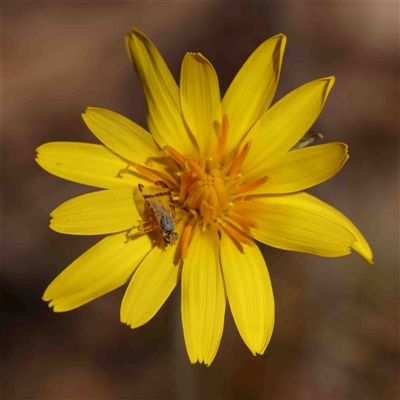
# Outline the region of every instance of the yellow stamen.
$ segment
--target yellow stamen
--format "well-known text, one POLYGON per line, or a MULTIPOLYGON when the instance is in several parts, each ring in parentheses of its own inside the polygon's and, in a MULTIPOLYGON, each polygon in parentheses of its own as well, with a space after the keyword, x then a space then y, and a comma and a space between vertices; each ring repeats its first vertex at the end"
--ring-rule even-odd
POLYGON ((210 210, 214 209, 214 207, 210 205, 207 201, 203 201, 203 205, 207 208, 206 209, 210 210))
POLYGON ((201 167, 190 157, 184 156, 180 154, 177 150, 168 145, 163 148, 165 149, 164 150, 165 154, 171 156, 177 163, 182 169, 187 169, 188 167, 193 171, 197 171, 195 172, 201 173, 202 171, 201 167))
POLYGON ((164 181, 167 184, 170 189, 176 189, 177 185, 164 177, 158 175, 144 167, 140 165, 136 164, 134 164, 134 165, 138 172, 144 176, 145 177, 154 182, 160 181, 164 181))
POLYGON ((218 199, 220 205, 223 206, 227 203, 228 199, 228 193, 224 185, 223 179, 217 176, 215 177, 214 178, 214 186, 218 199))
POLYGON ((229 125, 228 115, 224 113, 223 117, 222 122, 221 132, 218 144, 216 160, 217 165, 218 164, 222 158, 225 148, 227 140, 229 125))
POLYGON ((248 227, 254 228, 258 228, 259 224, 251 219, 245 216, 234 211, 232 211, 229 215, 233 220, 237 222, 241 225, 248 227))
POLYGON ((243 181, 243 177, 242 174, 239 173, 234 176, 229 178, 229 179, 225 184, 225 188, 229 191, 231 191, 234 190, 232 189, 241 185, 243 181))
POLYGON ((205 215, 210 208, 209 209, 210 188, 207 186, 203 186, 203 193, 200 199, 199 198, 200 206, 200 213, 203 217, 204 219, 205 215))
POLYGON ((214 168, 216 169, 212 169, 211 172, 211 174, 213 178, 217 177, 221 177, 222 174, 220 169, 214 168))
POLYGON ((181 250, 182 258, 186 258, 188 254, 188 250, 190 245, 191 240, 193 236, 193 230, 196 224, 197 220, 197 214, 194 210, 189 211, 193 214, 193 218, 189 220, 185 227, 180 241, 181 245, 181 250))
POLYGON ((208 202, 204 202, 204 204, 206 208, 204 214, 204 223, 207 224, 216 219, 216 218, 219 214, 220 210, 220 207, 218 199, 217 194, 214 187, 210 187, 210 194, 208 202))
POLYGON ((192 171, 194 171, 199 174, 203 172, 203 171, 199 165, 192 159, 189 157, 185 158, 185 159, 188 163, 189 166, 192 171))
POLYGON ((203 171, 207 169, 206 168, 207 163, 211 165, 212 165, 213 158, 211 157, 205 157, 202 162, 201 167, 203 171))
POLYGON ((199 208, 200 207, 199 200, 202 199, 205 194, 205 186, 201 185, 202 186, 197 187, 193 192, 189 190, 190 195, 189 196, 186 202, 187 207, 194 210, 199 208))
POLYGON ((210 204, 213 209, 219 209, 220 204, 218 198, 217 193, 214 186, 210 186, 210 204))
POLYGON ((219 208, 218 199, 214 188, 210 187, 208 198, 208 201, 204 200, 203 203, 203 214, 204 224, 208 224, 209 223, 215 219, 219 213, 219 208))
POLYGON ((189 162, 185 161, 183 169, 184 172, 190 172, 190 168, 188 163, 189 162))
POLYGON ((247 156, 251 146, 251 141, 247 141, 242 150, 233 163, 229 175, 231 177, 237 174, 243 164, 244 161, 246 157, 247 156))
POLYGON ((245 233, 235 228, 228 224, 224 224, 222 227, 228 234, 232 238, 239 242, 250 246, 254 246, 254 242, 249 238, 245 235, 245 233))
POLYGON ((188 189, 189 193, 195 192, 196 190, 204 185, 204 181, 200 179, 198 180, 197 180, 193 183, 192 183, 188 189))
POLYGON ((241 186, 236 187, 234 190, 235 193, 239 194, 252 191, 268 181, 268 175, 257 180, 241 186))
POLYGON ((183 156, 176 150, 170 146, 168 145, 167 144, 164 148, 166 155, 170 155, 177 163, 182 169, 185 165, 185 160, 183 156))
POLYGON ((179 201, 181 205, 184 201, 188 192, 189 185, 190 186, 193 182, 194 178, 192 173, 188 172, 184 172, 182 175, 180 190, 179 197, 179 201))

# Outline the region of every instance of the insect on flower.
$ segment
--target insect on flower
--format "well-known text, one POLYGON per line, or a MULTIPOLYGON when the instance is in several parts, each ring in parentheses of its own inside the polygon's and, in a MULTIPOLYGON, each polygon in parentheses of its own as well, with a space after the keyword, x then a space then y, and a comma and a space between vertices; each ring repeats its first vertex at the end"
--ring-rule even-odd
POLYGON ((154 186, 145 186, 141 184, 138 184, 139 190, 146 202, 151 212, 153 219, 152 223, 149 228, 145 228, 145 232, 154 229, 154 221, 160 231, 166 244, 174 245, 180 236, 175 231, 175 208, 173 202, 171 191, 165 182, 161 181, 157 181, 154 186))
POLYGON ((132 328, 142 326, 155 316, 177 285, 181 282, 181 309, 183 333, 190 362, 210 365, 217 353, 223 333, 225 313, 228 304, 241 337, 253 355, 264 353, 271 339, 275 320, 275 302, 267 264, 256 241, 279 249, 328 257, 344 256, 354 250, 372 264, 373 256, 370 246, 356 226, 342 213, 305 191, 328 180, 338 173, 348 159, 348 146, 340 141, 306 147, 321 138, 321 134, 310 130, 323 109, 335 81, 331 75, 306 83, 289 93, 270 107, 278 84, 287 36, 279 34, 263 42, 250 56, 222 97, 217 74, 211 63, 200 53, 188 53, 183 57, 179 87, 155 46, 145 34, 134 28, 126 37, 127 51, 143 86, 147 107, 148 132, 134 122, 110 110, 90 107, 81 115, 88 127, 102 144, 57 141, 38 147, 37 163, 47 171, 61 178, 102 189, 70 200, 53 210, 50 226, 54 231, 74 235, 108 235, 73 262, 48 286, 42 298, 58 313, 75 309, 129 282, 120 310, 121 321, 132 328), (160 232, 162 246, 156 244, 150 231, 160 232))

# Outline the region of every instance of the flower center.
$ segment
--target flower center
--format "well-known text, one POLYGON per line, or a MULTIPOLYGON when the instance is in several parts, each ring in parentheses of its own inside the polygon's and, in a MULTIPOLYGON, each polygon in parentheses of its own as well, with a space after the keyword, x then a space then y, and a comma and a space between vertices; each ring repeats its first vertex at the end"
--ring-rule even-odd
POLYGON ((162 180, 166 182, 175 195, 176 208, 183 210, 185 227, 181 239, 182 257, 187 255, 194 227, 200 222, 205 233, 209 225, 215 223, 219 230, 224 229, 235 241, 248 245, 252 245, 249 228, 257 228, 258 224, 245 216, 235 212, 235 202, 248 195, 255 189, 266 182, 269 178, 263 177, 253 182, 247 182, 240 172, 242 166, 250 149, 251 143, 247 141, 240 152, 232 154, 224 154, 228 131, 228 117, 224 114, 218 145, 214 157, 207 157, 201 161, 201 166, 190 157, 181 154, 171 146, 164 146, 164 154, 173 158, 182 170, 176 174, 180 180, 170 177, 164 177, 154 175, 144 167, 136 166, 138 171, 153 181, 162 180))
POLYGON ((186 203, 186 207, 190 210, 197 210, 203 218, 206 224, 216 219, 220 213, 220 209, 227 204, 228 198, 228 192, 225 187, 223 179, 221 177, 221 170, 214 168, 209 174, 205 173, 202 173, 194 177, 193 181, 188 188, 186 203))

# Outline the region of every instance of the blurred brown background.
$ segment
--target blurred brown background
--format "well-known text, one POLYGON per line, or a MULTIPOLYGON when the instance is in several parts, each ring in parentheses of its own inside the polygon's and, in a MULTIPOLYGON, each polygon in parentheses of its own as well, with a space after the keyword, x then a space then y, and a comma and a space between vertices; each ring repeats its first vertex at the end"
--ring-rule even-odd
POLYGON ((2 40, 3 104, 2 111, 3 231, 2 264, 3 313, 2 398, 7 399, 399 399, 399 331, 398 168, 399 52, 399 3, 363 2, 358 3, 152 2, 14 2, 2 2, 2 40), (159 48, 175 77, 179 77, 180 63, 186 51, 200 51, 213 63, 219 75, 222 94, 248 55, 264 40, 282 31, 289 37, 282 74, 275 101, 304 82, 334 74, 338 80, 314 129, 324 132, 326 141, 343 141, 349 144, 351 159, 334 179, 310 191, 348 215, 365 235, 374 251, 375 265, 371 266, 355 254, 344 258, 328 259, 263 247, 274 288, 277 306, 275 332, 264 356, 253 357, 241 341, 228 310, 223 338, 217 357, 210 368, 189 363, 184 346, 180 317, 179 290, 175 291, 158 315, 145 326, 133 331, 119 322, 119 309, 124 287, 70 313, 54 314, 40 298, 49 281, 100 238, 59 235, 48 228, 49 213, 63 201, 93 189, 58 179, 43 171, 34 163, 35 147, 51 141, 97 142, 79 116, 88 105, 112 109, 145 126, 145 111, 142 90, 125 51, 124 37, 132 25, 144 31, 159 48))

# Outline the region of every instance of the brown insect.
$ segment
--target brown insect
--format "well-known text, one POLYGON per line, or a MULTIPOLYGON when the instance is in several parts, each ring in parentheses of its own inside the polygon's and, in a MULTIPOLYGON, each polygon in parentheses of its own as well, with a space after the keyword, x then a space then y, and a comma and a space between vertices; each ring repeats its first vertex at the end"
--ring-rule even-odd
POLYGON ((163 237, 165 243, 172 245, 175 244, 179 237, 178 233, 175 230, 175 208, 173 203, 171 191, 165 182, 161 181, 157 181, 153 186, 145 186, 141 184, 138 184, 139 190, 146 202, 150 210, 154 220, 163 237))

